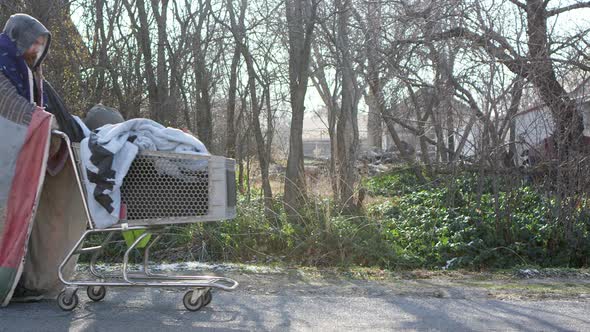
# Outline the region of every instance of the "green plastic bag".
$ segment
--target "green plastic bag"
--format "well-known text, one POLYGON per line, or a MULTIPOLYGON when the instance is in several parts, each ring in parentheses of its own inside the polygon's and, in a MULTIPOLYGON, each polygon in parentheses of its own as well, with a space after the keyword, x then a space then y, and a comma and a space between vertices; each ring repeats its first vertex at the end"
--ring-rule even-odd
MULTIPOLYGON (((127 231, 123 231, 122 233, 128 247, 130 247, 141 235, 145 233, 145 231, 143 230, 129 230, 127 231)), ((136 247, 137 248, 143 248, 148 244, 151 239, 151 234, 147 236, 142 240, 140 242, 136 247)))

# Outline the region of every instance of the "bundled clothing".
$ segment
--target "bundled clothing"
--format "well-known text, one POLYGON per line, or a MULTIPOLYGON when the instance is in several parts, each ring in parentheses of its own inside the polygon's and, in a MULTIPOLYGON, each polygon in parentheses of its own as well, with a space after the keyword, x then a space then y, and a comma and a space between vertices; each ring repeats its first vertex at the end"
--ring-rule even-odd
POLYGON ((160 124, 148 119, 134 119, 121 123, 106 125, 98 129, 82 141, 80 147, 80 157, 84 166, 83 178, 86 185, 89 209, 97 228, 107 228, 117 223, 120 217, 121 203, 121 197, 120 190, 123 180, 136 156, 140 150, 165 151, 205 155, 209 154, 203 143, 193 136, 185 133, 178 129, 164 127, 160 124))

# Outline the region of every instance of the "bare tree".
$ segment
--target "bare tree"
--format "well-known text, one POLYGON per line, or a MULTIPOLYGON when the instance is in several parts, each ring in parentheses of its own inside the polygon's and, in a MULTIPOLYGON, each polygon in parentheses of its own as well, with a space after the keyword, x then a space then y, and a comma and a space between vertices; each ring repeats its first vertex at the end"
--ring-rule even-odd
POLYGON ((284 197, 285 208, 289 217, 295 219, 305 199, 306 189, 304 166, 303 143, 302 139, 303 131, 303 122, 305 110, 305 98, 308 85, 313 35, 316 22, 318 0, 286 0, 286 16, 289 45, 289 71, 291 115, 289 150, 286 173, 284 197))
MULTIPOLYGON (((236 13, 231 0, 227 0, 226 4, 229 17, 230 26, 217 17, 215 19, 229 30, 233 36, 236 44, 244 60, 248 77, 248 81, 247 85, 249 93, 250 106, 252 114, 252 127, 255 137, 261 174, 262 186, 264 197, 266 217, 270 219, 274 218, 272 205, 273 197, 269 178, 270 150, 267 146, 262 130, 260 119, 262 109, 265 103, 265 98, 271 98, 267 95, 271 93, 261 80, 256 65, 256 61, 244 34, 247 29, 236 18, 236 13), (263 85, 263 93, 261 98, 258 89, 259 85, 263 85)), ((240 6, 247 6, 247 0, 242 0, 240 6)))
POLYGON ((206 145, 211 146, 213 139, 212 97, 210 93, 211 85, 211 67, 212 63, 207 63, 208 52, 211 52, 209 43, 211 36, 214 32, 214 27, 208 25, 212 9, 210 0, 201 0, 198 7, 195 12, 198 15, 194 15, 192 19, 193 24, 192 45, 194 84, 195 86, 194 93, 196 101, 196 121, 197 135, 206 145), (206 35, 202 36, 204 30, 206 35))
POLYGON ((339 188, 339 200, 343 207, 348 210, 354 210, 357 206, 354 198, 355 186, 357 179, 355 164, 359 142, 358 123, 358 101, 360 96, 360 92, 356 80, 356 76, 353 67, 353 61, 351 52, 350 35, 350 19, 352 15, 353 7, 351 0, 335 0, 335 6, 337 13, 337 35, 336 44, 338 49, 339 59, 339 63, 342 69, 342 77, 341 110, 336 123, 337 149, 337 164, 339 188))
POLYGON ((340 73, 335 63, 329 64, 325 58, 318 44, 321 43, 331 49, 329 53, 335 54, 332 35, 325 25, 321 25, 323 34, 316 36, 316 42, 313 46, 313 51, 312 72, 311 79, 315 89, 319 94, 327 110, 328 120, 327 128, 330 141, 330 161, 329 170, 330 180, 335 201, 338 201, 339 183, 337 179, 336 160, 337 143, 336 136, 336 120, 339 116, 340 108, 338 97, 340 95, 341 83, 339 79, 340 73), (329 77, 326 69, 330 66, 334 68, 334 73, 333 77, 329 77), (323 37, 322 41, 317 41, 319 37, 323 37))
POLYGON ((137 0, 134 5, 128 0, 122 0, 127 11, 129 20, 131 23, 133 33, 136 38, 140 50, 143 57, 143 63, 145 67, 145 77, 148 83, 147 87, 150 113, 151 118, 161 123, 174 125, 176 121, 176 110, 169 107, 170 100, 169 89, 169 68, 167 65, 167 49, 168 37, 167 30, 168 0, 161 1, 151 0, 149 8, 146 4, 144 0, 137 0), (157 39, 155 60, 151 39, 151 27, 148 16, 148 9, 155 16, 157 39))
MULTIPOLYGON (((231 62, 229 84, 228 91, 227 114, 226 122, 227 124, 226 147, 226 155, 232 158, 236 156, 236 137, 237 137, 235 125, 236 96, 238 81, 238 71, 241 55, 240 48, 238 43, 234 43, 234 50, 231 62)), ((239 27, 243 27, 245 18, 246 6, 241 6, 238 17, 237 26, 239 27)), ((243 36, 243 31, 236 35, 239 37, 243 36)))
MULTIPOLYGON (((590 3, 582 2, 567 6, 548 9, 549 1, 539 0, 529 0, 522 2, 515 0, 510 0, 525 16, 527 25, 527 42, 528 54, 523 54, 509 42, 508 38, 486 24, 484 20, 480 19, 476 27, 477 31, 473 31, 464 26, 457 27, 432 35, 433 39, 458 38, 471 42, 473 47, 480 48, 499 62, 503 64, 515 74, 530 80, 534 85, 543 101, 551 110, 556 126, 555 133, 559 138, 561 150, 566 151, 577 146, 583 130, 582 118, 577 111, 575 103, 569 96, 558 79, 555 69, 556 60, 552 58, 553 53, 550 47, 548 19, 565 12, 585 7, 590 7, 590 3)), ((570 65, 585 70, 590 69, 576 61, 564 61, 570 65)), ((479 15, 485 15, 483 8, 476 1, 475 6, 479 15)))

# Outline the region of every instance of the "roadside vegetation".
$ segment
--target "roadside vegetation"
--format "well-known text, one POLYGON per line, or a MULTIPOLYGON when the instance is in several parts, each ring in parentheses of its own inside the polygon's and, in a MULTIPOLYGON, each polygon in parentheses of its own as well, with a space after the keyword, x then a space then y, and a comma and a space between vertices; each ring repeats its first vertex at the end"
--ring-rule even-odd
MULTIPOLYGON (((154 259, 161 261, 180 261, 187 260, 327 267, 347 267, 362 266, 396 270, 421 269, 466 269, 475 270, 502 269, 522 266, 575 268, 588 267, 590 252, 590 219, 586 200, 579 199, 573 204, 566 198, 561 200, 561 210, 557 198, 534 189, 531 179, 485 175, 466 171, 456 174, 429 176, 425 182, 417 180, 414 171, 402 167, 362 181, 362 187, 367 196, 364 207, 353 213, 343 213, 328 195, 310 194, 304 208, 296 219, 288 219, 278 196, 275 201, 272 218, 266 216, 262 195, 254 185, 249 194, 239 195, 238 216, 235 220, 217 223, 197 224, 176 227, 154 249, 154 259), (556 215, 555 211, 565 211, 564 204, 573 206, 568 215, 556 215)), ((106 260, 122 254, 127 245, 122 244, 110 248, 106 255, 106 260)))

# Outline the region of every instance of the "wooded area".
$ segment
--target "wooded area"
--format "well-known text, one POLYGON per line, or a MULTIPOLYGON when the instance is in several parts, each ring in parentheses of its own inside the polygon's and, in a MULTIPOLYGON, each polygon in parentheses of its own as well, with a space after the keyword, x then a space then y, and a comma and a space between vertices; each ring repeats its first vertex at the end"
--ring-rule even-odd
MULTIPOLYGON (((379 164, 369 154, 381 158, 388 149, 396 169, 409 170, 417 188, 442 187, 449 189, 441 203, 451 212, 461 206, 461 176, 466 172, 474 176, 472 210, 483 210, 487 203, 493 216, 490 220, 501 247, 519 242, 513 228, 521 187, 531 188, 550 204, 540 215, 526 217, 546 220, 551 229, 539 246, 557 251, 566 248, 582 256, 589 252, 590 219, 588 215, 590 116, 590 24, 587 18, 590 2, 537 0, 414 0, 400 1, 378 0, 197 0, 0 0, 0 25, 13 13, 26 12, 38 18, 53 34, 52 48, 44 74, 64 97, 71 112, 81 115, 97 102, 119 109, 125 118, 148 117, 166 125, 190 130, 216 154, 237 158, 239 190, 250 199, 260 190, 266 220, 278 220, 283 212, 289 222, 306 228, 306 211, 320 199, 329 199, 340 214, 370 216, 366 194, 378 196, 366 177, 373 164, 379 164), (325 123, 331 149, 320 177, 329 180, 329 193, 319 199, 312 191, 319 179, 306 176, 304 119, 320 109, 325 110, 325 123), (368 118, 366 129, 358 120, 362 114, 368 118), (535 113, 542 121, 526 122, 535 113), (280 164, 278 177, 272 175, 280 164), (546 134, 533 134, 542 128, 546 134), (393 142, 387 149, 384 140, 393 142)), ((575 261, 579 265, 588 264, 588 259, 575 261)), ((476 226, 483 222, 474 217, 476 226)), ((318 226, 327 231, 330 225, 318 226)))

